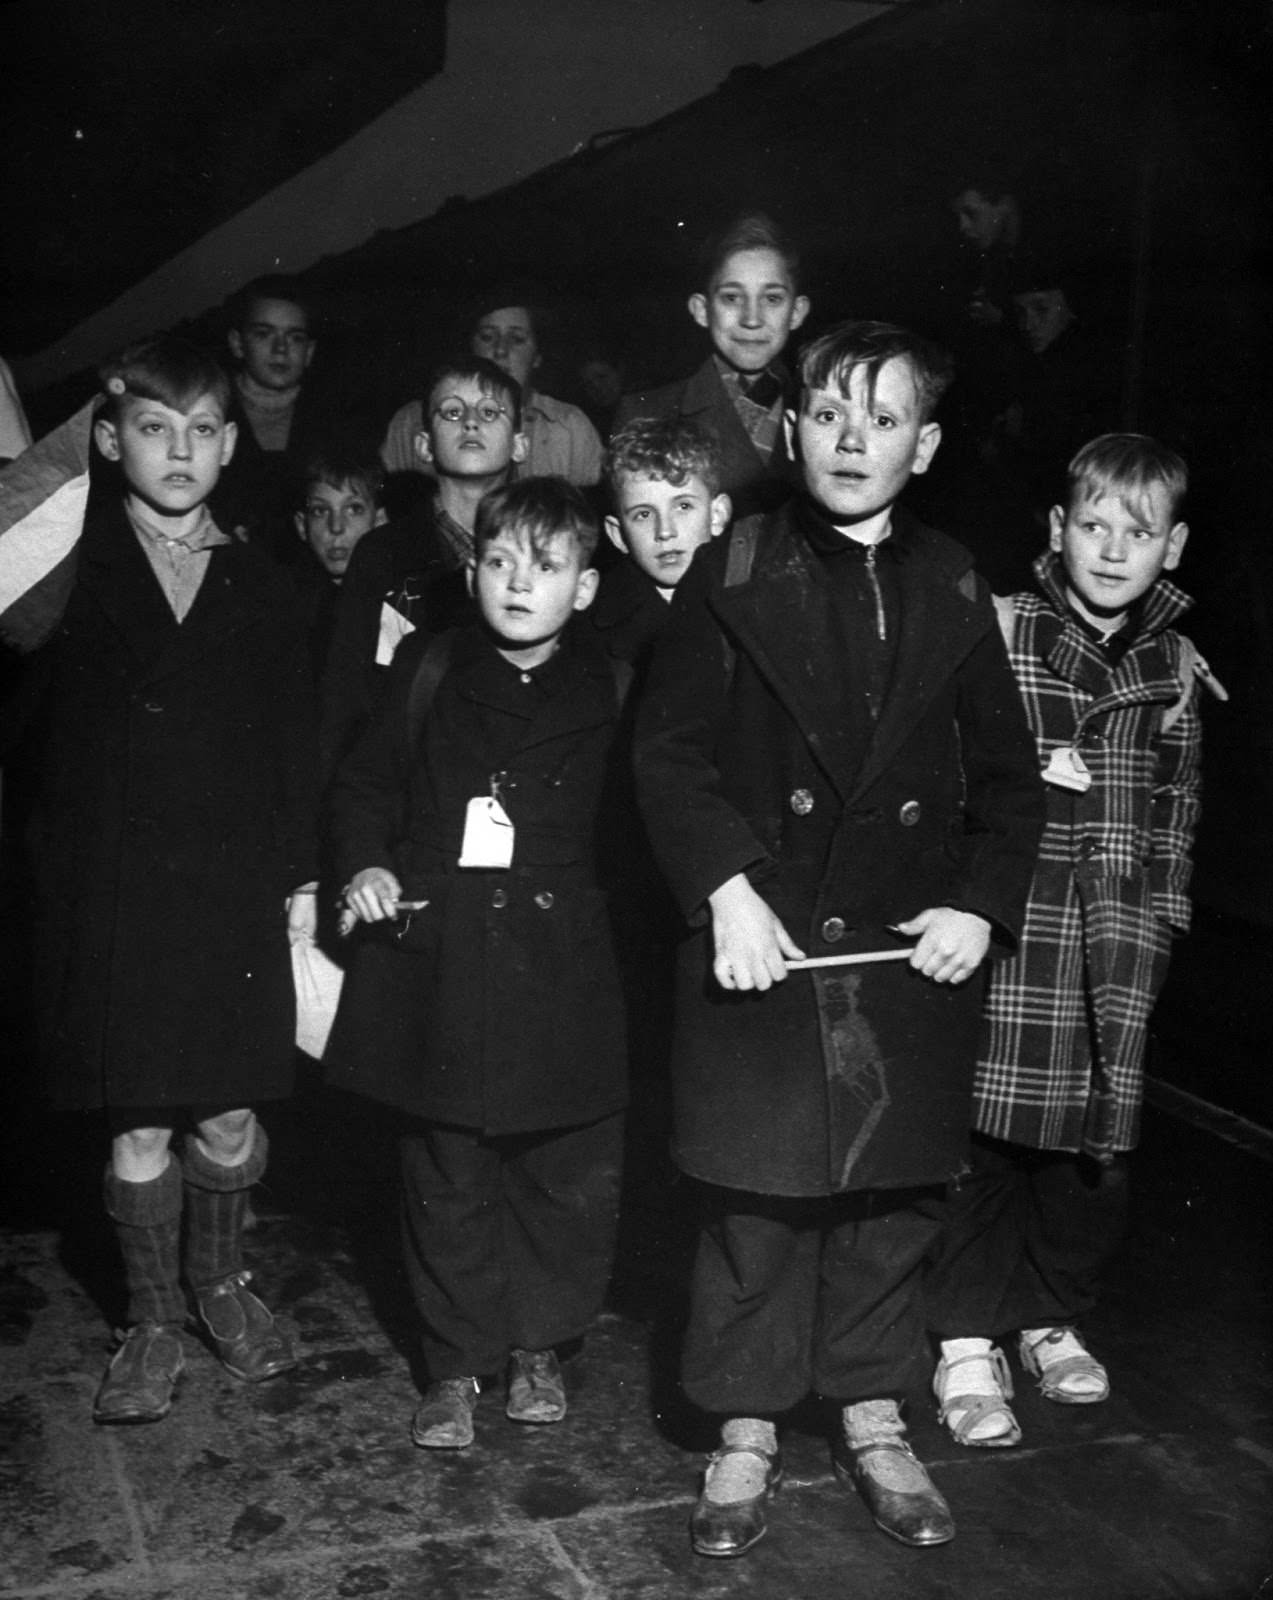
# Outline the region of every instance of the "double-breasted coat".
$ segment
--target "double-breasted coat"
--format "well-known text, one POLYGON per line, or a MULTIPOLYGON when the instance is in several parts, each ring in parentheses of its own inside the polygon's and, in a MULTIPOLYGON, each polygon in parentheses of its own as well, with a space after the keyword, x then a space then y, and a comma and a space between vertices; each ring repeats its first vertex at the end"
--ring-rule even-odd
POLYGON ((892 525, 901 618, 892 678, 863 760, 855 766, 846 751, 841 712, 843 652, 825 579, 792 505, 755 523, 755 557, 743 582, 731 582, 727 540, 700 549, 677 594, 639 718, 636 757, 638 791, 651 841, 691 931, 680 951, 674 1060, 675 1158, 693 1176, 730 1188, 794 1197, 945 1182, 964 1163, 981 984, 936 986, 899 962, 790 974, 766 993, 725 993, 715 984, 706 903, 713 889, 743 871, 809 956, 896 947, 887 927, 928 907, 950 905, 983 914, 1009 947, 1020 924, 1044 804, 1031 742, 989 597, 961 547, 897 511, 892 525))
POLYGON ((287 578, 257 549, 235 541, 214 547, 195 602, 178 624, 118 500, 94 506, 86 523, 69 603, 57 633, 30 661, 24 692, 31 708, 24 751, 35 764, 37 786, 32 831, 37 1015, 54 1101, 66 1107, 240 1106, 291 1092, 295 1022, 285 898, 313 876, 316 767, 313 694, 302 626, 287 578))
POLYGON ((401 882, 404 900, 427 900, 425 909, 359 931, 326 1057, 333 1082, 425 1118, 498 1135, 583 1124, 618 1111, 627 1100, 623 1017, 607 909, 595 865, 599 805, 610 771, 619 697, 613 667, 596 647, 571 631, 532 685, 473 626, 453 633, 447 666, 418 729, 408 708, 427 642, 413 635, 395 655, 380 716, 342 765, 329 798, 333 849, 342 882, 368 866, 389 867, 401 882), (468 802, 492 794, 492 779, 514 828, 513 860, 509 868, 459 867, 468 802))
POLYGON ((1181 590, 1161 577, 1142 601, 1134 639, 1114 663, 1066 606, 1059 557, 1048 553, 1035 564, 1042 593, 1014 595, 1011 657, 1045 769, 1058 746, 1077 748, 1093 779, 1086 793, 1049 785, 1047 818, 1019 950, 992 972, 976 1078, 974 1126, 989 1136, 1037 1148, 1080 1151, 1101 1159, 1137 1144, 1143 1091, 1143 1061, 1149 1016, 1165 976, 1173 934, 1189 928, 1191 852, 1199 811, 1201 730, 1192 673, 1182 663, 1182 639, 1170 626, 1191 603, 1181 590))

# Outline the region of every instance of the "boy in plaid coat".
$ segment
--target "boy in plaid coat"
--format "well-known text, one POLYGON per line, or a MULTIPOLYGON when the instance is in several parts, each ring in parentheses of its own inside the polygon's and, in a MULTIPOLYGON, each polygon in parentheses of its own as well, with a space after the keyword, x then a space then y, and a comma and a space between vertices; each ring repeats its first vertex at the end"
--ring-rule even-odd
POLYGON ((1146 436, 1110 433, 1084 446, 1069 465, 1068 506, 1052 508, 1050 548, 1034 565, 1041 592, 996 602, 1047 782, 1048 816, 1018 952, 992 969, 975 1086, 972 1172, 950 1195, 948 1222, 928 1281, 929 1321, 942 1343, 934 1385, 942 1417, 957 1443, 986 1447, 1010 1446, 1020 1439, 1006 1359, 992 1340, 1017 1331, 1021 1366, 1038 1377, 1044 1397, 1071 1405, 1099 1402, 1110 1392, 1106 1370, 1087 1350, 1074 1325, 1095 1303, 1098 1276, 1121 1239, 1126 1215, 1126 1153, 1138 1143, 1147 1022, 1166 973, 1173 936, 1188 930, 1190 853, 1199 810, 1200 725, 1193 680, 1198 675, 1222 695, 1192 646, 1171 627, 1191 601, 1162 575, 1178 566, 1189 529, 1176 515, 1188 481, 1184 461, 1146 436))

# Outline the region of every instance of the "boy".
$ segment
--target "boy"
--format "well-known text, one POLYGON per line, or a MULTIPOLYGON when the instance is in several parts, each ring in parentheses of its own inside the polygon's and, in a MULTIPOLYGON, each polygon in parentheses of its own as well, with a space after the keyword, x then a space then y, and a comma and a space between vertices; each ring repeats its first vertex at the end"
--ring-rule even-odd
POLYGON ((294 514, 295 531, 313 558, 296 569, 297 584, 306 616, 311 658, 316 681, 321 680, 334 624, 336 603, 353 550, 366 533, 386 522, 380 502, 384 475, 377 461, 358 452, 335 449, 311 457, 303 471, 303 508, 294 514))
POLYGON ((944 1237, 929 1282, 930 1324, 941 1338, 942 1357, 934 1383, 943 1418, 957 1443, 986 1447, 1014 1445, 1020 1437, 1006 1362, 991 1340, 1016 1331, 1022 1365, 1038 1377, 1044 1397, 1067 1404, 1099 1403, 1109 1392, 1108 1376, 1073 1326, 1095 1304, 1098 1276, 1122 1238, 1127 1202, 1126 1152, 1137 1144, 1147 1021, 1165 975, 1172 938, 1189 925, 1190 852, 1198 815, 1200 724, 1193 693, 1196 656, 1171 626, 1190 601, 1162 575, 1177 568, 1189 529, 1177 518, 1188 476, 1178 455, 1143 435, 1109 433, 1084 446, 1070 462, 1068 503, 1051 509, 1051 548, 1035 565, 1041 593, 1017 595, 1004 604, 1011 653, 1047 786, 1047 821, 1018 952, 992 973, 975 1083, 972 1172, 951 1196, 944 1237))
POLYGON ((666 623, 670 601, 697 548, 722 533, 730 518, 730 498, 720 490, 720 450, 699 424, 683 418, 637 418, 613 437, 605 464, 616 513, 605 517, 605 530, 614 547, 630 558, 609 569, 601 581, 598 597, 586 618, 611 656, 646 665, 651 646, 666 623))
POLYGON ((770 218, 758 214, 740 217, 707 248, 701 289, 691 294, 688 304, 692 319, 709 334, 713 353, 690 378, 653 391, 630 395, 621 401, 614 421, 618 431, 636 417, 684 417, 707 425, 719 440, 722 453, 721 488, 730 495, 738 517, 773 508, 789 495, 788 462, 782 423, 784 405, 789 402, 790 376, 781 357, 791 335, 802 325, 809 312, 809 300, 798 288, 799 256, 770 218))
MULTIPOLYGON (((287 581, 258 550, 228 537, 210 517, 206 503, 235 447, 227 378, 213 359, 178 337, 156 337, 129 348, 102 373, 107 395, 94 427, 98 449, 118 470, 122 495, 94 492, 79 549, 75 584, 56 636, 31 659, 32 750, 36 774, 36 1009, 53 1102, 63 1108, 106 1111, 113 1136, 104 1197, 121 1248, 128 1297, 125 1330, 97 1394, 92 1415, 99 1423, 147 1423, 166 1415, 184 1362, 182 1263, 201 1323, 222 1363, 240 1380, 265 1380, 295 1364, 291 1346, 249 1284, 240 1243, 249 1192, 266 1167, 267 1138, 250 1107, 291 1093, 295 1005, 288 949, 287 894, 313 872, 311 798, 314 787, 312 696, 301 631, 287 581), (179 1155, 171 1135, 191 1123, 179 1155)), ((291 901, 291 930, 300 937, 312 930, 314 897, 300 894, 291 901)))
POLYGON ((636 778, 650 839, 692 933, 680 948, 673 1062, 675 1159, 707 1188, 681 1373, 690 1398, 724 1422, 690 1525, 694 1549, 705 1556, 740 1556, 765 1533, 765 1502, 780 1473, 775 1420, 815 1388, 842 1410, 834 1456, 885 1532, 910 1545, 940 1544, 954 1535, 948 1507, 904 1442, 898 1406, 922 1354, 924 1331, 916 1296, 919 1266, 937 1225, 937 1196, 962 1163, 979 996, 973 977, 993 938, 1011 944, 1021 913, 1042 811, 1032 749, 989 599, 962 549, 894 505, 910 474, 926 470, 940 439, 931 411, 950 378, 944 357, 921 340, 888 324, 847 322, 817 340, 802 355, 800 409, 786 418, 805 491, 777 512, 736 525, 728 542, 702 550, 679 590, 637 723, 636 778), (824 958, 883 951, 879 964, 823 965, 824 958), (904 967, 894 960, 894 932, 916 941, 904 967), (818 970, 787 974, 809 952, 818 970))
POLYGON ((299 466, 325 428, 316 414, 305 382, 316 350, 309 299, 297 281, 279 275, 252 280, 232 297, 227 342, 235 363, 231 417, 239 436, 234 461, 216 489, 213 510, 222 526, 262 544, 275 557, 285 562, 296 559, 288 528, 297 487, 295 479, 299 466))
MULTIPOLYGON (((526 284, 498 286, 473 306, 466 337, 471 354, 488 359, 507 373, 520 386, 527 450, 516 476, 560 476, 583 488, 597 484, 601 475, 603 450, 601 440, 587 415, 577 407, 541 392, 534 381, 542 362, 543 315, 529 301, 526 284)), ((422 404, 417 400, 403 407, 391 418, 380 452, 388 472, 421 471, 421 463, 411 450, 410 439, 421 424, 422 404)))
POLYGON ((514 466, 526 458, 527 442, 521 428, 521 391, 502 369, 481 357, 461 356, 430 374, 423 404, 424 422, 414 440, 417 459, 434 475, 435 491, 428 506, 374 531, 360 542, 349 563, 338 604, 322 694, 322 744, 324 772, 330 774, 376 713, 385 671, 403 637, 417 629, 435 632, 471 615, 463 575, 473 557, 473 527, 478 506, 487 492, 508 482, 514 466))
POLYGON ((549 477, 496 489, 478 507, 471 578, 481 621, 432 641, 411 640, 395 663, 383 712, 336 777, 331 827, 349 911, 368 927, 355 952, 327 1056, 336 1082, 422 1118, 402 1140, 403 1243, 430 1381, 411 1428, 415 1443, 429 1449, 462 1449, 473 1440, 473 1410, 486 1376, 508 1367, 507 1415, 526 1424, 559 1422, 567 1406, 555 1347, 581 1336, 601 1306, 613 1252, 625 1091, 621 1007, 606 918, 592 863, 597 808, 618 712, 615 676, 601 652, 566 626, 594 597, 596 523, 578 490, 549 477))
POLYGON ((343 579, 356 544, 371 528, 383 525, 386 516, 380 504, 384 476, 378 463, 350 452, 332 450, 310 458, 304 472, 304 508, 296 512, 294 519, 296 531, 328 578, 337 586, 343 579))

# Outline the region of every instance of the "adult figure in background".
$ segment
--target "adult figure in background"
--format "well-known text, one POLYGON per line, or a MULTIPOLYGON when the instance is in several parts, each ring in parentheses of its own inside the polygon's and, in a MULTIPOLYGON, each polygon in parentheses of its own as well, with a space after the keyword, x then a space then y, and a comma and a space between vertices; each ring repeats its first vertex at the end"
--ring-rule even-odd
MULTIPOLYGON (((590 488, 601 480, 603 445, 595 428, 581 409, 539 391, 535 378, 543 362, 540 328, 544 317, 522 285, 498 287, 474 304, 465 339, 472 353, 491 361, 519 384, 522 396, 522 429, 528 445, 525 460, 517 466, 516 477, 558 475, 578 487, 590 488)), ((400 408, 391 419, 380 450, 387 473, 428 471, 413 443, 424 426, 421 401, 417 398, 400 408)))
POLYGON ((974 172, 948 194, 961 245, 961 259, 948 286, 950 303, 943 335, 954 357, 958 381, 948 413, 946 445, 951 466, 974 463, 995 419, 1005 408, 1016 346, 1012 296, 1014 270, 1022 236, 1022 211, 1013 178, 988 169, 974 172))

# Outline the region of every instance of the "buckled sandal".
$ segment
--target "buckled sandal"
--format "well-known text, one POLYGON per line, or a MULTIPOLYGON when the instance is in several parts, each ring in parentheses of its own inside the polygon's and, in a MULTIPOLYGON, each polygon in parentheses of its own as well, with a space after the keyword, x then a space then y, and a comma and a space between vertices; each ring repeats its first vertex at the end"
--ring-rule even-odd
POLYGON ((696 1554, 717 1558, 735 1558, 744 1554, 763 1538, 767 1530, 765 1505, 781 1482, 782 1471, 780 1451, 771 1453, 754 1445, 723 1445, 709 1457, 701 1491, 690 1520, 691 1545, 696 1554), (763 1484, 756 1494, 740 1500, 721 1503, 709 1498, 718 1467, 732 1457, 749 1454, 764 1464, 763 1484))
POLYGON ((981 1448, 1006 1448, 1016 1445, 1023 1435, 1008 1402, 1015 1395, 1011 1375, 1002 1350, 993 1346, 989 1351, 939 1361, 933 1380, 934 1393, 938 1401, 939 1416, 958 1445, 981 1448), (950 1376, 957 1368, 976 1362, 985 1363, 997 1387, 997 1394, 952 1391, 950 1376), (997 1416, 1005 1419, 1005 1425, 996 1433, 975 1435, 978 1425, 997 1416))
POLYGON ((1041 1331, 1036 1329, 1021 1333, 1019 1340, 1019 1355, 1023 1369, 1038 1378, 1040 1390, 1044 1398, 1064 1404, 1094 1404, 1106 1400, 1111 1392, 1107 1369, 1089 1353, 1081 1337, 1073 1327, 1066 1325, 1041 1331), (1075 1379, 1085 1386, 1076 1388, 1075 1379))

